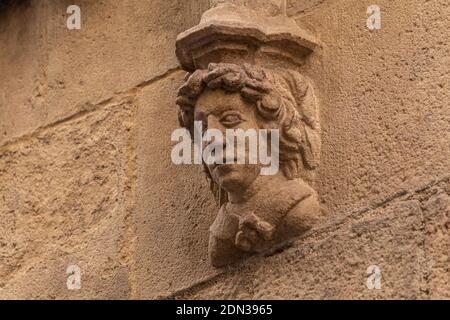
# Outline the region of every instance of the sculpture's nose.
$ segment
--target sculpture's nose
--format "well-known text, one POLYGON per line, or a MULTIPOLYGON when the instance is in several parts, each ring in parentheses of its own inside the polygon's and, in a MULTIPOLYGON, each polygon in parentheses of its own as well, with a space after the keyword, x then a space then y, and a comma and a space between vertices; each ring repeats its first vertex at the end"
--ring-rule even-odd
POLYGON ((213 130, 217 132, 210 132, 214 138, 210 139, 205 143, 203 144, 205 148, 211 145, 211 148, 214 148, 213 156, 220 158, 222 158, 226 148, 226 128, 215 115, 209 115, 206 119, 206 124, 207 130, 213 130), (222 151, 216 155, 216 152, 219 148, 222 151), (218 137, 218 130, 221 133, 222 137, 218 137))
POLYGON ((216 129, 221 131, 224 136, 225 136, 225 131, 226 129, 221 123, 217 117, 213 115, 209 115, 207 118, 207 129, 216 129))

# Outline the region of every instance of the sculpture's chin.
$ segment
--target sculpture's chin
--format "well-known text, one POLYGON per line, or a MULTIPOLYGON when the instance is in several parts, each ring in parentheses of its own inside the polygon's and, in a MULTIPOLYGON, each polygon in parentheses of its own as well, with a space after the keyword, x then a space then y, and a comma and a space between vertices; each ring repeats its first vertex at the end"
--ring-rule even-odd
POLYGON ((212 171, 212 177, 222 188, 228 192, 235 192, 246 188, 248 184, 247 182, 248 178, 245 174, 245 169, 243 165, 231 164, 222 164, 224 165, 219 165, 215 167, 212 171))

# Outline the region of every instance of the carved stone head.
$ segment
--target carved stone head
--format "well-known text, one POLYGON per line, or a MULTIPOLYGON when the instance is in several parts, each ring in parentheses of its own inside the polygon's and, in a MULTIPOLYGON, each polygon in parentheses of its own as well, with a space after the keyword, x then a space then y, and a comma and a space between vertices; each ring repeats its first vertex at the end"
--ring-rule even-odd
POLYGON ((224 133, 228 129, 241 129, 245 131, 249 129, 277 129, 279 133, 279 151, 280 171, 274 175, 260 175, 261 164, 205 164, 205 171, 220 206, 219 214, 211 227, 209 249, 212 265, 223 266, 254 252, 261 252, 275 247, 309 229, 320 213, 316 192, 309 185, 313 180, 320 152, 320 131, 317 108, 312 87, 307 80, 297 72, 280 68, 272 69, 245 64, 211 63, 207 69, 199 69, 188 75, 185 84, 180 88, 177 101, 180 123, 193 134, 194 130, 194 121, 201 121, 204 129, 215 129, 224 133))

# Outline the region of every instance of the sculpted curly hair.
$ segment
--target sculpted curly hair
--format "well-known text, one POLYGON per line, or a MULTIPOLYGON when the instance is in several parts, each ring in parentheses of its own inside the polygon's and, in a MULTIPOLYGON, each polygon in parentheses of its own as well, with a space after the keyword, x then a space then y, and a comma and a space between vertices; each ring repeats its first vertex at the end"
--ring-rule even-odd
MULTIPOLYGON (((314 170, 317 166, 320 150, 320 130, 314 94, 311 86, 307 80, 297 72, 283 69, 279 70, 272 70, 249 65, 240 65, 221 63, 210 63, 207 69, 200 69, 191 74, 187 74, 186 81, 179 90, 177 99, 180 125, 187 129, 193 135, 195 103, 205 89, 215 90, 220 89, 232 93, 240 93, 241 97, 255 106, 261 129, 280 129, 280 134, 280 166, 285 176, 290 180, 301 176, 311 183, 309 176, 306 172, 314 170)), ((206 170, 211 183, 211 188, 218 198, 223 199, 223 192, 214 183, 206 170)))

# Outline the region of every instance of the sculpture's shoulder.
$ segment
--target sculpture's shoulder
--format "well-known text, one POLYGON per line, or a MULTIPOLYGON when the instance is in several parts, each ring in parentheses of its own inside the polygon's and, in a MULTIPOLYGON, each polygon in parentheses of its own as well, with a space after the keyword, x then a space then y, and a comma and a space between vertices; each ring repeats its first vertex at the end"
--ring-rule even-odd
POLYGON ((285 224, 287 228, 290 232, 288 233, 293 233, 297 234, 302 233, 308 230, 318 222, 322 215, 318 195, 316 191, 306 183, 302 180, 298 181, 297 189, 304 195, 303 199, 296 204, 287 214, 285 218, 285 224))

